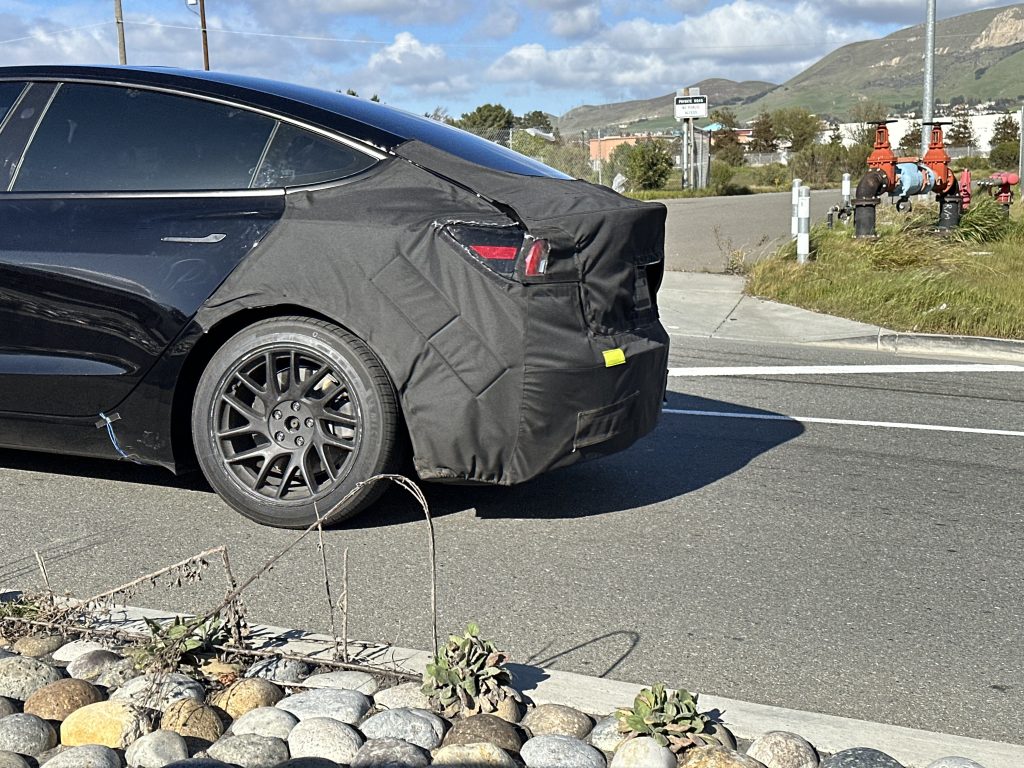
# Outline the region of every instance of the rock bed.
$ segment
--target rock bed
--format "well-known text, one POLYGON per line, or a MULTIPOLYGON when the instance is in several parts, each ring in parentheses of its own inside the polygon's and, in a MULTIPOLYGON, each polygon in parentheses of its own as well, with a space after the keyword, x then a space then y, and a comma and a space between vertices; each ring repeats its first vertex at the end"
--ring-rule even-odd
MULTIPOLYGON (((141 768, 337 768, 421 768, 429 765, 462 768, 507 767, 560 768, 905 768, 891 757, 872 749, 851 749, 821 759, 811 744, 794 734, 775 731, 734 749, 708 746, 687 750, 680 759, 650 738, 623 739, 614 717, 595 718, 569 707, 549 703, 524 711, 508 706, 501 713, 446 720, 432 711, 417 682, 382 688, 376 677, 361 671, 318 671, 299 661, 270 657, 245 668, 212 660, 202 668, 204 681, 177 673, 143 674, 135 670, 131 659, 91 641, 67 641, 57 636, 28 636, 0 651, 0 768, 122 768, 126 765, 141 768)), ((950 757, 935 762, 928 768, 983 768, 971 760, 950 757)))

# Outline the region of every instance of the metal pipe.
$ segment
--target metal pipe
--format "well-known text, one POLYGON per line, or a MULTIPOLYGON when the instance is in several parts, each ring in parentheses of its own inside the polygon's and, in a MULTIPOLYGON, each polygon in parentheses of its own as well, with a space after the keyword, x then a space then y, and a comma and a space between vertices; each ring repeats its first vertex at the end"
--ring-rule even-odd
POLYGON ((928 132, 923 125, 933 120, 934 94, 934 63, 936 12, 936 0, 927 0, 926 41, 924 77, 924 89, 922 115, 922 134, 920 142, 920 156, 924 157, 928 149, 928 132))
POLYGON ((876 237, 876 209, 879 202, 879 195, 888 188, 887 177, 883 171, 876 169, 867 172, 861 179, 858 184, 854 201, 855 238, 876 237))
POLYGON ((949 191, 942 195, 938 195, 937 198, 939 205, 939 218, 937 227, 941 231, 948 231, 956 228, 960 223, 962 201, 958 183, 954 177, 953 186, 949 191))
POLYGON ((117 30, 118 38, 119 63, 123 66, 127 64, 124 26, 121 0, 114 0, 115 21, 117 30))

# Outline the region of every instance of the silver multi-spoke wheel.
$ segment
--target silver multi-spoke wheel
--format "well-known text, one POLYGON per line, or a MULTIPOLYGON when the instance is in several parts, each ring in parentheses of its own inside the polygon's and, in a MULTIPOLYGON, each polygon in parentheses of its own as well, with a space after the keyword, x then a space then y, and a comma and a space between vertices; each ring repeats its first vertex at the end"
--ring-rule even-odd
POLYGON ((395 393, 380 362, 360 340, 328 322, 303 318, 284 318, 256 323, 233 337, 215 354, 199 382, 193 418, 193 435, 201 467, 214 488, 235 508, 263 524, 303 528, 320 517, 328 521, 344 519, 370 503, 378 494, 371 488, 340 509, 334 507, 358 482, 374 474, 395 469, 398 414, 395 393))

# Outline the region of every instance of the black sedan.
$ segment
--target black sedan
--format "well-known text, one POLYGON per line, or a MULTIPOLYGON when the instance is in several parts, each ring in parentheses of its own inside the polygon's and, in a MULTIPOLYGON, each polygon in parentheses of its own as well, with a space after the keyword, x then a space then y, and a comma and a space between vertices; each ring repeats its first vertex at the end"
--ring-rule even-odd
POLYGON ((511 485, 572 462, 624 449, 655 426, 664 394, 668 343, 655 303, 663 268, 664 206, 632 201, 439 122, 340 94, 234 75, 123 67, 0 67, 0 446, 128 460, 182 471, 199 466, 214 489, 236 510, 261 523, 289 528, 342 519, 373 503, 380 484, 349 493, 371 475, 402 469, 408 453, 421 480, 511 485))

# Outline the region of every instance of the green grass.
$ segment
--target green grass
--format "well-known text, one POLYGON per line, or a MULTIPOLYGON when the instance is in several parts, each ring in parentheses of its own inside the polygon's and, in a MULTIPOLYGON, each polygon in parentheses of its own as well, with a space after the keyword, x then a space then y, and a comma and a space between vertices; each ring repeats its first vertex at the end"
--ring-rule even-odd
POLYGON ((749 294, 821 312, 837 315, 901 331, 1024 339, 1024 220, 1020 204, 1016 205, 1015 219, 1006 221, 999 206, 987 198, 977 198, 955 233, 943 237, 931 231, 938 216, 935 206, 918 206, 912 215, 897 214, 892 207, 879 208, 878 239, 853 239, 852 225, 831 230, 820 227, 812 231, 812 261, 802 266, 796 263, 795 244, 787 244, 774 256, 752 267, 746 288, 749 294))

